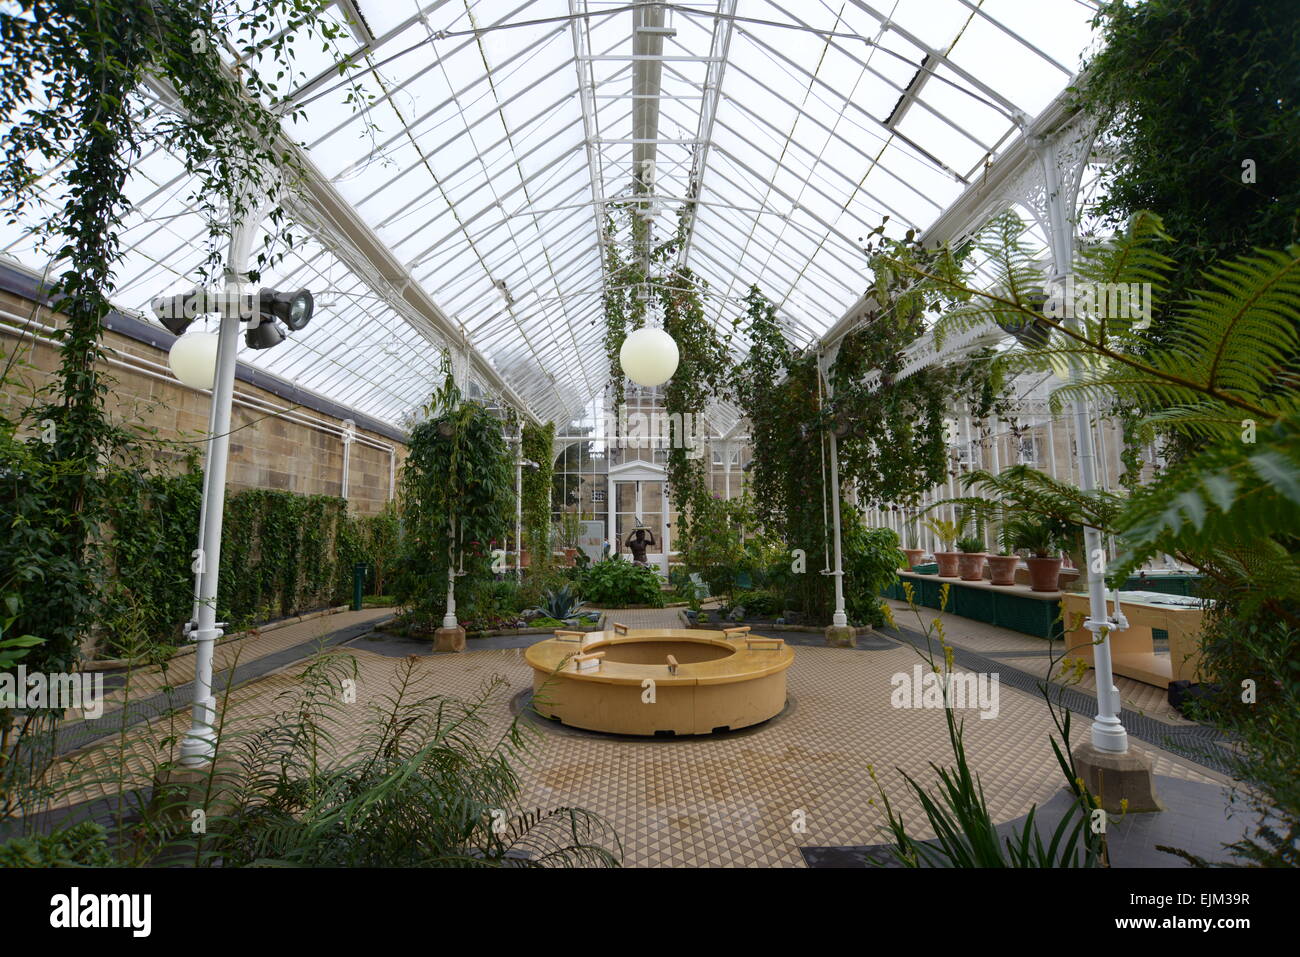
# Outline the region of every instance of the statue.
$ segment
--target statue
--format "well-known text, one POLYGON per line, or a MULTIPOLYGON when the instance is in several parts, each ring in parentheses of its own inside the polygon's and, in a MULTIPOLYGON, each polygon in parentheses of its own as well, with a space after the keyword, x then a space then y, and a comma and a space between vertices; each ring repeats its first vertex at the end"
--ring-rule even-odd
POLYGON ((643 525, 634 530, 625 543, 627 548, 631 551, 634 563, 645 565, 647 548, 656 544, 654 537, 643 525))

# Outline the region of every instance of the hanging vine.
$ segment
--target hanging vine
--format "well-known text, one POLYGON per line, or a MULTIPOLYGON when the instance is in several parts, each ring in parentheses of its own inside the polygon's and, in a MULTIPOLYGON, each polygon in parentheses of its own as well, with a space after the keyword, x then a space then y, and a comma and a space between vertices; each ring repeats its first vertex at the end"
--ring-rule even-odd
POLYGON ((492 576, 492 550, 504 543, 513 521, 513 462, 502 433, 501 422, 482 405, 464 398, 450 371, 450 358, 444 354, 445 380, 425 408, 429 416, 412 430, 403 475, 399 504, 406 533, 394 594, 419 626, 430 626, 442 617, 450 569, 465 583, 464 594, 492 576))
POLYGON ((970 296, 959 288, 964 276, 962 257, 946 247, 925 249, 910 230, 901 241, 883 236, 883 222, 866 246, 873 277, 869 290, 877 308, 862 326, 842 339, 830 375, 835 390, 827 424, 837 435, 842 478, 854 485, 862 504, 914 505, 924 492, 949 478, 948 434, 952 407, 963 403, 979 425, 989 414, 1006 414, 1008 408, 999 371, 986 350, 945 365, 930 365, 907 374, 905 352, 927 332, 927 316, 936 317, 970 296))
POLYGON ((691 437, 681 433, 687 420, 699 424, 711 403, 728 397, 730 385, 730 336, 721 334, 705 313, 706 282, 688 267, 677 264, 689 221, 690 204, 679 209, 676 229, 666 240, 650 247, 649 226, 639 213, 639 201, 630 200, 613 208, 627 218, 628 249, 620 249, 615 219, 612 213, 606 228, 605 346, 612 376, 612 396, 616 407, 624 401, 625 383, 618 355, 626 334, 645 325, 651 300, 659 306, 664 330, 675 340, 680 358, 676 372, 663 387, 664 405, 673 433, 667 456, 667 484, 678 518, 677 535, 688 536, 692 517, 709 497, 708 466, 699 447, 691 448, 691 437))
POLYGON ((522 517, 524 544, 530 554, 530 568, 534 571, 543 570, 550 561, 551 496, 553 476, 554 442, 555 424, 548 422, 543 426, 524 424, 522 436, 522 453, 524 458, 537 464, 537 469, 525 469, 522 475, 522 517))
MULTIPOLYGON (((48 424, 52 441, 34 446, 27 462, 37 479, 27 490, 4 488, 6 504, 27 496, 23 511, 37 522, 23 548, 0 560, 0 589, 39 589, 39 600, 24 601, 17 628, 45 639, 28 661, 46 670, 69 670, 82 640, 104 616, 103 562, 92 545, 112 500, 106 474, 141 451, 136 435, 111 423, 102 406, 109 385, 103 371, 102 330, 115 286, 114 268, 121 250, 121 219, 131 206, 125 189, 131 165, 152 148, 178 159, 193 188, 187 202, 207 223, 202 279, 219 273, 231 222, 271 193, 281 175, 292 177, 295 165, 282 146, 280 122, 287 113, 263 106, 281 100, 285 84, 300 81, 291 43, 306 35, 334 50, 347 28, 319 15, 318 5, 308 0, 269 0, 250 11, 238 3, 209 0, 17 0, 0 13, 0 207, 12 221, 36 221, 30 232, 62 270, 49 292, 64 321, 55 335, 61 343, 58 373, 20 418, 48 424), (262 61, 260 69, 231 72, 215 47, 221 36, 242 59, 262 61), (43 178, 56 169, 63 189, 52 204, 43 178), (161 96, 145 86, 150 81, 167 90, 161 96), (159 102, 174 94, 175 109, 159 102)), ((266 266, 293 240, 279 211, 272 214, 272 239, 258 266, 266 266)), ((13 519, 16 507, 6 505, 0 519, 13 519)), ((365 99, 358 86, 354 103, 365 99)))

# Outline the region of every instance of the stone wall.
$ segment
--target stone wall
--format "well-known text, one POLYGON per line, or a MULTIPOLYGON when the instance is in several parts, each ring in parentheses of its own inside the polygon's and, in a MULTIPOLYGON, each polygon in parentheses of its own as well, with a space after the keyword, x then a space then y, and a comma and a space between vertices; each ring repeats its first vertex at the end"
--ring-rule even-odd
MULTIPOLYGON (((227 489, 276 488, 300 493, 339 496, 342 492, 344 454, 343 417, 293 402, 249 382, 236 380, 227 489)), ((101 367, 113 378, 105 406, 116 421, 156 430, 160 438, 193 443, 201 458, 210 408, 210 394, 184 386, 167 370, 167 352, 172 336, 160 329, 156 345, 113 330, 105 332, 103 342, 111 360, 101 367)), ((26 403, 33 391, 48 383, 59 362, 58 346, 48 341, 49 332, 37 326, 58 327, 61 317, 21 296, 0 290, 0 366, 18 353, 0 390, 0 413, 13 417, 26 403), (22 328, 30 316, 32 321, 24 335, 22 328)), ((407 449, 401 440, 379 431, 377 422, 372 429, 357 426, 349 455, 347 497, 356 514, 374 514, 390 499, 390 481, 399 474, 407 449)))

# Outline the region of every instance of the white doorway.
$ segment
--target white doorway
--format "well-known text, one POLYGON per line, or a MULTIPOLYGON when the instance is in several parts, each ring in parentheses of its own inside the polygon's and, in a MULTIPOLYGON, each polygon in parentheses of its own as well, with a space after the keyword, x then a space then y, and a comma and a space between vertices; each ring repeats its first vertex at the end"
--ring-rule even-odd
POLYGON ((628 560, 633 560, 627 541, 637 528, 644 528, 653 542, 646 548, 646 562, 667 580, 669 558, 671 550, 671 510, 667 493, 665 468, 652 462, 634 461, 621 466, 612 467, 609 472, 611 502, 609 511, 610 535, 618 554, 628 560))

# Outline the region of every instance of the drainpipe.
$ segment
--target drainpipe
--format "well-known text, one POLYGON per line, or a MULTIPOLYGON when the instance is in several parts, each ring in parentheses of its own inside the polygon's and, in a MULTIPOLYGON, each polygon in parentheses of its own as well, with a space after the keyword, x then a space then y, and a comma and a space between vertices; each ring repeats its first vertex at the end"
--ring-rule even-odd
POLYGON ((355 422, 351 419, 345 419, 343 423, 344 429, 342 437, 343 451, 341 486, 341 498, 347 500, 349 496, 350 460, 350 448, 355 438, 355 422))

